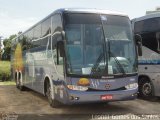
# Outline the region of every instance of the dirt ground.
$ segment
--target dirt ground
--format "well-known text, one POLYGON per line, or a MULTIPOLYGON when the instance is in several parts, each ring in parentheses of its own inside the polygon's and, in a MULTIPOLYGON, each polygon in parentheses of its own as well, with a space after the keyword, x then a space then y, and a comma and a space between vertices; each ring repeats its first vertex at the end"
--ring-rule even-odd
POLYGON ((64 105, 58 108, 51 108, 48 103, 47 99, 42 95, 31 90, 22 92, 17 89, 14 85, 9 85, 11 86, 0 86, 0 120, 6 115, 9 118, 12 114, 17 115, 17 119, 20 120, 51 120, 56 120, 67 119, 65 120, 73 119, 77 119, 81 120, 88 119, 86 120, 103 119, 116 119, 116 118, 120 120, 123 119, 125 120, 130 119, 150 119, 154 120, 156 119, 160 119, 160 99, 158 98, 150 101, 138 99, 130 101, 124 101, 112 102, 107 104, 101 103, 73 105, 70 106, 64 105), (145 116, 147 115, 153 115, 151 116, 145 116))

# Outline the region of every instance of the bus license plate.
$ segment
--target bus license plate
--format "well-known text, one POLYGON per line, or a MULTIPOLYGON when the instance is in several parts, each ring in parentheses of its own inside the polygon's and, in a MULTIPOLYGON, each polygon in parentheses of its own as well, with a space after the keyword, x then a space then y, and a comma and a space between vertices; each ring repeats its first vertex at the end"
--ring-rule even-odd
POLYGON ((101 100, 112 100, 113 98, 113 96, 111 95, 101 95, 101 100))

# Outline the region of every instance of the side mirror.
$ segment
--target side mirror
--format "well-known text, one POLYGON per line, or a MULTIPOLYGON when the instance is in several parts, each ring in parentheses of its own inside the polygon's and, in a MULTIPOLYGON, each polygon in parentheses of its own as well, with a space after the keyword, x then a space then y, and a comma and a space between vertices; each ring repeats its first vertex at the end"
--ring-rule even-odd
POLYGON ((65 37, 65 32, 64 31, 60 32, 59 31, 55 32, 52 36, 52 40, 56 42, 57 43, 57 47, 59 54, 60 52, 60 57, 64 57, 65 50, 64 49, 64 41, 63 41, 65 37))
POLYGON ((53 35, 52 39, 58 41, 56 42, 63 41, 65 37, 65 32, 63 31, 59 32, 61 31, 58 31, 54 33, 53 33, 52 37, 53 35))
POLYGON ((64 57, 65 55, 64 45, 64 41, 59 41, 58 44, 58 50, 60 53, 60 57, 64 57))
POLYGON ((137 34, 135 35, 135 39, 137 47, 138 55, 141 56, 142 56, 142 39, 141 35, 137 34))
POLYGON ((57 41, 62 41, 62 33, 58 31, 56 33, 55 31, 52 35, 52 40, 56 41, 59 42, 57 41))
POLYGON ((63 31, 61 33, 63 41, 65 37, 65 32, 63 31))

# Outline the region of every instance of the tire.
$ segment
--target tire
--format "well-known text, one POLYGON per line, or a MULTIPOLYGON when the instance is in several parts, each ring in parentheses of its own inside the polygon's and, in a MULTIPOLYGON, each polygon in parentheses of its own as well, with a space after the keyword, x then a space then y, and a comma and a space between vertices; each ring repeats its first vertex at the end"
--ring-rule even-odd
POLYGON ((22 83, 22 74, 19 74, 19 75, 15 77, 16 82, 16 86, 20 91, 24 91, 25 89, 25 88, 22 83))
MULTIPOLYGON (((47 88, 46 95, 48 99, 48 101, 51 107, 55 108, 60 106, 61 105, 59 101, 58 103, 57 99, 56 101, 54 97, 53 98, 52 99, 52 95, 51 86, 49 82, 47 82, 47 88)), ((54 93, 53 91, 53 97, 54 95, 54 93)))
POLYGON ((25 89, 25 88, 22 84, 21 86, 22 83, 20 81, 19 89, 20 91, 24 91, 25 89))
POLYGON ((140 79, 139 86, 139 97, 142 97, 144 99, 150 99, 153 95, 153 86, 149 79, 145 77, 143 77, 140 79))
POLYGON ((22 81, 23 81, 22 73, 20 73, 19 80, 19 87, 20 91, 24 91, 25 90, 25 86, 24 88, 22 81))

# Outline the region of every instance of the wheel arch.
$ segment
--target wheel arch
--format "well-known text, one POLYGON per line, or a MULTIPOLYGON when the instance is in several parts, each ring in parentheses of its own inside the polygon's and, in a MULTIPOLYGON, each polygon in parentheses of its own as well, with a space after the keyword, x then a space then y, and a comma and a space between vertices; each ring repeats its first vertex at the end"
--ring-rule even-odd
POLYGON ((141 74, 143 75, 139 75, 138 78, 138 82, 139 84, 141 82, 141 78, 148 78, 146 80, 151 82, 152 84, 151 78, 147 75, 141 74))

